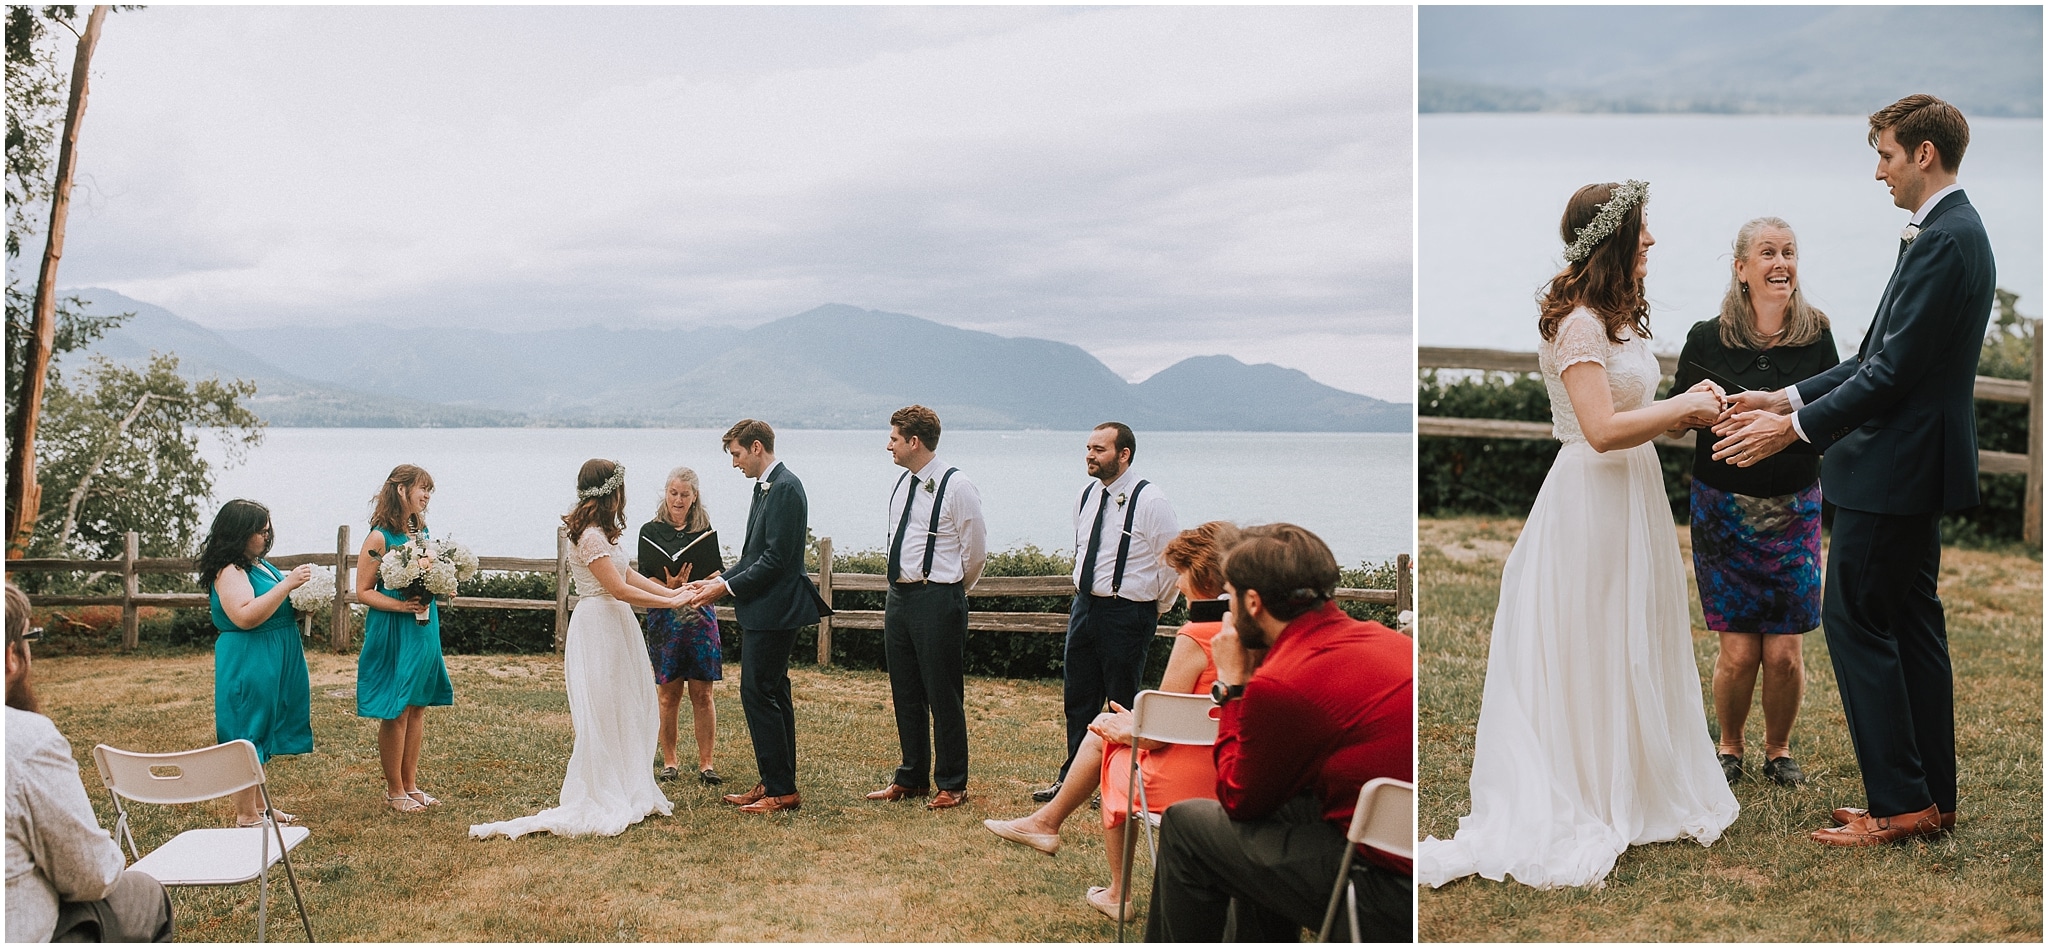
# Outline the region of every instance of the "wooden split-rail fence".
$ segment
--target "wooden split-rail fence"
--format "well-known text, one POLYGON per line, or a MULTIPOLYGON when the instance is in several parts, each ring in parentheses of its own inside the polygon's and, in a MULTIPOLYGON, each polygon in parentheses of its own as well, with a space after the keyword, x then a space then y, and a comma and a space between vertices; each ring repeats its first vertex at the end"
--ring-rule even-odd
MULTIPOLYGON (((206 593, 145 593, 138 590, 141 573, 197 573, 196 558, 148 558, 137 556, 139 534, 128 532, 124 557, 113 560, 27 559, 5 561, 9 572, 76 572, 118 574, 122 579, 121 595, 31 595, 33 606, 119 606, 122 610, 122 647, 132 649, 139 644, 139 607, 209 607, 206 593)), ((562 650, 570 612, 579 597, 572 595, 568 556, 570 548, 564 529, 557 527, 554 558, 478 556, 479 570, 548 573, 554 576, 555 596, 546 600, 457 596, 448 603, 451 607, 554 611, 554 649, 562 650)), ((338 527, 335 552, 270 556, 268 560, 284 570, 307 564, 333 569, 336 591, 330 606, 330 646, 338 652, 351 648, 350 606, 356 602, 352 573, 357 561, 348 525, 338 527)), ((983 576, 969 593, 971 597, 1072 596, 1076 590, 1070 576, 983 576)), ((888 584, 885 575, 834 571, 832 541, 829 537, 815 540, 820 571, 810 575, 828 605, 838 591, 886 591, 888 584)), ((980 631, 1064 633, 1068 613, 994 612, 969 610, 969 629, 980 631)), ((1396 589, 1339 588, 1337 599, 1391 605, 1401 612, 1414 609, 1410 554, 1398 556, 1396 589)), ((882 629, 882 610, 840 610, 819 622, 818 663, 829 666, 833 628, 882 629)), ((736 621, 730 606, 719 606, 715 611, 723 624, 736 621)), ((309 633, 312 616, 301 618, 309 633)))
MULTIPOLYGON (((2028 405, 2028 453, 1980 451, 1979 468, 1985 474, 2026 476, 2023 532, 2027 543, 2038 544, 2042 542, 2043 408, 2042 385, 2043 379, 2042 320, 2030 320, 2034 345, 2030 379, 2018 380, 1978 376, 1974 394, 1978 400, 2028 405)), ((1418 347, 1419 369, 1459 369, 1522 373, 1539 372, 1537 354, 1532 352, 1472 348, 1418 347)), ((1422 415, 1418 420, 1418 436, 1543 440, 1554 437, 1550 423, 1422 415)), ((1656 443, 1689 448, 1695 447, 1694 432, 1688 431, 1678 438, 1659 436, 1656 443)), ((1658 357, 1666 378, 1675 375, 1679 358, 1673 354, 1658 357)))

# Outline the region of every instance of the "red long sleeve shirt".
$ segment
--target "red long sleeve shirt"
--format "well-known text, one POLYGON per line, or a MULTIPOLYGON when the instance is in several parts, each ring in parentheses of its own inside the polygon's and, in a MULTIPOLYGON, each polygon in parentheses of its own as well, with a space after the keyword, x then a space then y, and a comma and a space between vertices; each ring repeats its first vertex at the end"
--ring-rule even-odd
MULTIPOLYGON (((1265 818, 1294 796, 1310 790, 1322 800, 1324 818, 1348 828, 1363 783, 1381 776, 1413 782, 1413 642, 1378 623, 1353 620, 1331 602, 1292 621, 1245 686, 1244 696, 1222 708, 1214 753, 1219 801, 1234 820, 1265 818)), ((1374 863, 1403 874, 1412 871, 1409 861, 1364 847, 1363 854, 1374 863)))

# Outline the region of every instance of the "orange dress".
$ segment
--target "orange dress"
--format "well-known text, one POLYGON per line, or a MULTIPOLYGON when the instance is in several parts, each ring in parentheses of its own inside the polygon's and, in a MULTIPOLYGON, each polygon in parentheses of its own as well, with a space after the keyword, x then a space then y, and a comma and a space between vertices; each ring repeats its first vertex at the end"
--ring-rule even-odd
MULTIPOLYGON (((1212 746, 1168 745, 1157 750, 1138 750, 1139 770, 1148 810, 1157 813, 1182 800, 1201 798, 1216 799, 1216 774, 1212 746)), ((1121 744, 1106 746, 1101 773, 1101 814, 1105 828, 1122 825, 1130 808, 1128 789, 1131 746, 1121 744)), ((1207 694, 1216 677, 1211 640, 1222 628, 1220 621, 1185 624, 1177 633, 1199 644, 1207 660, 1190 693, 1207 694)))

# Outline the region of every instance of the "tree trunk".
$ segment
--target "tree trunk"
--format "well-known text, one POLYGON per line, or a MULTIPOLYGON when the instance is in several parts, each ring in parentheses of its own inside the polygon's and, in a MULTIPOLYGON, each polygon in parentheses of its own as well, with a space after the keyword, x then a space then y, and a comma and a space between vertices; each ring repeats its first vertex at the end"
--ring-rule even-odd
POLYGON ((20 385, 16 416, 9 419, 9 455, 7 472, 8 558, 25 556, 39 514, 41 490, 35 479, 35 435, 55 333, 54 316, 57 271, 62 252, 69 198, 75 168, 77 139, 86 103, 89 65, 108 6, 95 4, 78 42, 51 200, 51 220, 36 289, 32 330, 26 345, 26 360, 20 385))
POLYGON ((167 401, 182 401, 182 399, 167 399, 152 393, 144 393, 130 410, 117 425, 73 490, 68 501, 65 515, 55 543, 59 556, 65 551, 71 534, 75 528, 78 510, 88 493, 92 482, 114 450, 125 436, 126 430, 139 416, 151 398, 167 401))

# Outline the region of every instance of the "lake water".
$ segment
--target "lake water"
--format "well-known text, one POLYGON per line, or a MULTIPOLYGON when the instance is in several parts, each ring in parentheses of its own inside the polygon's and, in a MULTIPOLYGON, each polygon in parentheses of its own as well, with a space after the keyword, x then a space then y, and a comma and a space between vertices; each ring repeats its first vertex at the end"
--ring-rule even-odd
MULTIPOLYGON (((722 541, 736 549, 743 536, 751 482, 731 466, 718 441, 723 430, 599 429, 273 429, 242 466, 222 470, 217 440, 201 435, 215 467, 215 497, 256 499, 272 508, 280 553, 332 550, 338 525, 350 524, 355 545, 366 531, 369 499, 396 463, 416 463, 433 474, 438 488, 427 518, 437 535, 460 539, 481 555, 553 556, 555 526, 573 501, 575 472, 590 457, 608 457, 626 464, 630 529, 652 517, 668 470, 681 464, 695 468, 704 487, 704 502, 722 541)), ((1169 498, 1183 528, 1211 519, 1297 523, 1322 535, 1343 565, 1383 561, 1413 550, 1413 441, 1408 434, 1224 433, 1139 432, 1138 470, 1169 498)), ((943 435, 941 459, 960 468, 981 490, 992 550, 1035 544, 1043 549, 1072 551, 1072 508, 1088 480, 1082 463, 1086 432, 949 431, 943 435)), ((833 537, 838 551, 884 548, 886 498, 901 471, 884 451, 887 431, 786 430, 777 432, 777 455, 805 482, 814 534, 833 537)))
MULTIPOLYGON (((1557 227, 1566 199, 1586 182, 1639 178, 1651 184, 1647 221, 1654 237, 1648 280, 1656 347, 1675 353, 1691 324, 1714 316, 1728 280, 1732 239, 1739 225, 1758 216, 1783 217, 1800 237, 1800 281, 1807 297, 1831 316, 1839 345, 1852 353, 1865 331, 1894 263, 1898 235, 1911 215, 1892 206, 1887 190, 1873 178, 1876 153, 1865 144, 1867 119, 1857 116, 1579 115, 1573 114, 1427 114, 1420 117, 1418 340, 1424 345, 1535 349, 1535 293, 1563 264, 1557 227)), ((1998 284, 2021 295, 2021 313, 2042 316, 2042 122, 2037 119, 1974 119, 1959 179, 1986 225, 1998 263, 1998 284)))

